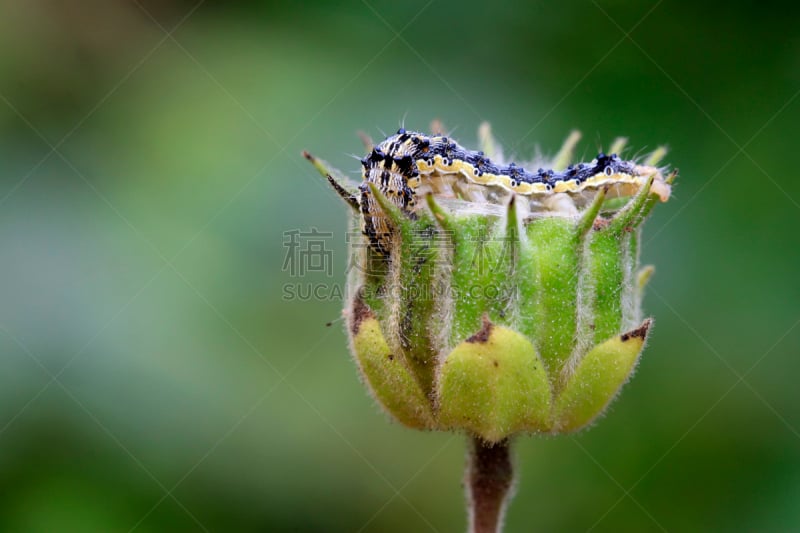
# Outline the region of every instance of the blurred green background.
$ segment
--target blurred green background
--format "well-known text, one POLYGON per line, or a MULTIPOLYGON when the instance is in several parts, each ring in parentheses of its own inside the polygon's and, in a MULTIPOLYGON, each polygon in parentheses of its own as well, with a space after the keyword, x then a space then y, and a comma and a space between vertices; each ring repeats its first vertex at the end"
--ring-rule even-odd
POLYGON ((800 7, 787 3, 768 9, 753 2, 466 2, 166 2, 28 0, 0 4, 0 531, 462 531, 466 525, 461 484, 465 448, 460 436, 412 432, 387 421, 361 387, 342 332, 337 298, 285 300, 284 284, 342 284, 345 270, 346 209, 299 154, 306 148, 356 177, 359 128, 378 138, 400 125, 423 130, 438 117, 464 145, 475 147, 478 123, 490 120, 499 139, 516 154, 553 153, 572 127, 585 133, 579 154, 589 156, 617 135, 630 136, 633 151, 669 144, 668 163, 682 170, 672 201, 657 208, 645 229, 643 261, 658 266, 644 305, 657 324, 635 378, 599 425, 574 437, 521 439, 516 446, 520 475, 517 495, 508 513, 508 531, 787 531, 800 529, 800 326, 800 186, 795 159, 800 114, 800 7), (299 279, 284 269, 284 231, 329 230, 333 277, 315 271, 299 279))

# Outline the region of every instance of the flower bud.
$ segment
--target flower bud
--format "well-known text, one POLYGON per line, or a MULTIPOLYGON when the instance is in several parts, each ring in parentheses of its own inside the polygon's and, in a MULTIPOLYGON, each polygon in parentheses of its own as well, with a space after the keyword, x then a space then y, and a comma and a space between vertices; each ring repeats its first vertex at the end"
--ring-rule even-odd
MULTIPOLYGON (((377 146, 364 161, 364 182, 357 190, 334 178, 323 163, 306 154, 353 209, 353 222, 365 234, 351 241, 346 310, 352 352, 366 384, 381 406, 402 424, 419 429, 462 430, 493 444, 517 433, 565 433, 580 430, 600 415, 633 373, 653 322, 641 316, 642 289, 653 268, 638 269, 640 227, 653 205, 668 199, 675 174, 665 177, 654 167, 664 152, 660 149, 643 165, 600 154, 593 162, 566 167, 578 135, 574 134, 551 163, 556 168, 532 173, 514 165, 490 160, 480 152, 469 152, 444 137, 430 137, 402 132, 377 146), (404 145, 422 147, 405 153, 404 145), (422 156, 426 142, 430 152, 422 156)), ((480 132, 486 151, 499 159, 499 151, 486 126, 480 132)))

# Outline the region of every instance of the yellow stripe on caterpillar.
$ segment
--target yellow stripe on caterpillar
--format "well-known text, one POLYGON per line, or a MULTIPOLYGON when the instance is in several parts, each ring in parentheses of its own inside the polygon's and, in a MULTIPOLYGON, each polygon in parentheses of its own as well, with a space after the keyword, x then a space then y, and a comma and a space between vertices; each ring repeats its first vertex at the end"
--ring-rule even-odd
POLYGON ((657 168, 622 160, 615 154, 610 155, 600 154, 592 161, 569 166, 563 170, 539 169, 534 173, 512 163, 507 165, 492 161, 481 152, 468 150, 446 136, 436 135, 431 136, 402 129, 374 147, 362 161, 361 211, 364 219, 364 233, 369 236, 374 248, 384 253, 389 249, 390 225, 374 200, 366 184, 373 183, 390 202, 411 216, 417 205, 416 196, 420 190, 447 195, 460 195, 459 191, 473 191, 467 195, 484 197, 468 186, 474 185, 507 192, 544 199, 555 194, 562 194, 578 196, 585 192, 609 186, 616 188, 617 195, 631 195, 644 185, 650 176, 655 175, 652 191, 664 202, 670 197, 670 187, 657 168))

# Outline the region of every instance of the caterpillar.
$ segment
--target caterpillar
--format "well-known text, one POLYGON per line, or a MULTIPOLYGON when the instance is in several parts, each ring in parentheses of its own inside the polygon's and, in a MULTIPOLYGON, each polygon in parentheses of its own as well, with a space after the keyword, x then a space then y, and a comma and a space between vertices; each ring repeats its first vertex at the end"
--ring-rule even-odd
POLYGON ((592 161, 571 165, 564 170, 542 169, 532 172, 514 163, 504 165, 492 161, 483 152, 467 150, 455 141, 443 135, 429 135, 401 129, 376 145, 361 161, 363 181, 359 188, 358 204, 363 220, 363 231, 375 251, 384 256, 389 256, 392 232, 391 225, 374 198, 367 183, 373 183, 389 201, 410 216, 414 216, 418 197, 425 192, 457 196, 481 195, 480 188, 533 197, 546 197, 562 193, 575 197, 585 191, 607 186, 619 186, 624 194, 629 194, 645 184, 651 175, 656 174, 658 184, 651 189, 665 201, 669 195, 669 185, 665 183, 657 168, 641 165, 631 160, 623 160, 617 155, 598 154, 592 161))

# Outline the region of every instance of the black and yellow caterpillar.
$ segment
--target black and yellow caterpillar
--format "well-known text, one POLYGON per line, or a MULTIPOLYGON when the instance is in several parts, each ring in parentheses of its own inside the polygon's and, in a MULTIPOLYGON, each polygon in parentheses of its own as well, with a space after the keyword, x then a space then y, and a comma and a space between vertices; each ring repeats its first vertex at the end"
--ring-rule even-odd
MULTIPOLYGON (((382 255, 389 255, 392 227, 373 196, 368 183, 374 184, 386 198, 401 210, 412 216, 415 209, 420 192, 433 192, 452 191, 458 184, 483 186, 521 195, 542 197, 562 193, 573 195, 609 185, 636 191, 654 174, 661 175, 656 168, 621 159, 616 154, 606 155, 601 153, 590 162, 572 165, 561 171, 541 168, 533 172, 515 164, 501 165, 490 160, 483 152, 468 150, 446 136, 407 131, 402 129, 379 143, 361 160, 363 181, 359 188, 358 204, 363 218, 363 232, 368 238, 373 249, 382 255)), ((653 187, 653 191, 666 200, 670 188, 661 180, 662 188, 653 187)))

